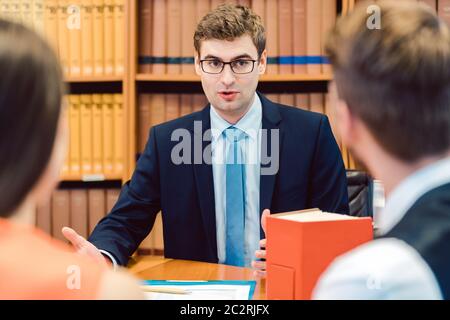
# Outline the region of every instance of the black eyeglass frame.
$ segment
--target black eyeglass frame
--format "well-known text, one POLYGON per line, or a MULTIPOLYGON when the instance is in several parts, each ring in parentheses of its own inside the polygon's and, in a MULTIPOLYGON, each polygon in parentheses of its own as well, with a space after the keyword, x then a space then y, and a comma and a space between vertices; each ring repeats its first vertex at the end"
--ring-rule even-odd
POLYGON ((225 65, 230 65, 230 69, 231 69, 233 73, 238 74, 248 74, 252 72, 253 72, 255 64, 258 60, 248 59, 238 59, 227 62, 215 59, 204 59, 199 61, 202 71, 208 74, 218 74, 222 73, 225 67, 225 65), (252 67, 250 71, 242 73, 236 72, 235 71, 233 68, 232 63, 238 62, 239 61, 247 61, 252 62, 252 67), (203 64, 203 62, 207 62, 209 61, 217 61, 223 64, 221 70, 218 72, 209 72, 205 71, 203 64))

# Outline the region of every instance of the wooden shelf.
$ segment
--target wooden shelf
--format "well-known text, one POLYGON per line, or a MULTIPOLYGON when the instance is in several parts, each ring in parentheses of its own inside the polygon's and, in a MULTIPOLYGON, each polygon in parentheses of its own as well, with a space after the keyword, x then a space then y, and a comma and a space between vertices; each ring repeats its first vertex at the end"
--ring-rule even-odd
MULTIPOLYGON (((285 75, 263 75, 260 80, 260 82, 298 82, 321 81, 329 81, 333 78, 331 74, 312 75, 304 75, 287 74, 285 75)), ((144 74, 136 74, 136 81, 151 82, 200 82, 200 77, 196 75, 166 75, 144 74)))
POLYGON ((93 76, 85 77, 87 76, 72 77, 70 76, 65 78, 65 82, 70 83, 79 83, 100 82, 122 82, 123 80, 123 76, 117 76, 113 75, 111 76, 93 76))
POLYGON ((121 175, 111 175, 107 176, 99 175, 87 175, 83 176, 79 175, 81 176, 62 176, 60 177, 60 181, 74 182, 94 182, 105 181, 122 180, 123 176, 121 175))

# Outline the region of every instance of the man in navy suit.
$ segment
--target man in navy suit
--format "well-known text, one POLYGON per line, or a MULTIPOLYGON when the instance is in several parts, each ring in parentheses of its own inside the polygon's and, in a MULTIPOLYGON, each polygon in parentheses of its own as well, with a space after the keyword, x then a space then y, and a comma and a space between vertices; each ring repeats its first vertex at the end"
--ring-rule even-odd
POLYGON ((152 128, 144 151, 139 159, 133 176, 123 187, 118 201, 108 216, 101 220, 87 241, 68 228, 62 232, 78 249, 103 261, 105 256, 119 265, 126 265, 130 256, 151 230, 158 212, 162 211, 165 257, 194 260, 250 267, 264 235, 260 226, 261 213, 263 209, 279 212, 316 207, 326 211, 348 213, 348 205, 346 176, 340 153, 326 116, 274 103, 256 91, 260 74, 265 72, 267 60, 264 29, 259 18, 247 8, 233 5, 223 5, 206 15, 200 22, 194 36, 196 73, 200 75, 204 91, 210 103, 202 110, 152 128))

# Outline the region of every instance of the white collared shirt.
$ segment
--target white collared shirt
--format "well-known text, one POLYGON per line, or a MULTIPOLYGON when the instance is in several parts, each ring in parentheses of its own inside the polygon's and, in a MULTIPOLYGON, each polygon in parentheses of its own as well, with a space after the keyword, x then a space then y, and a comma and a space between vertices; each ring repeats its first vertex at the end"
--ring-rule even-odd
MULTIPOLYGON (((313 295, 314 299, 442 299, 442 294, 437 281, 431 269, 416 250, 401 240, 393 238, 384 238, 367 243, 337 258, 319 279, 313 295)), ((396 187, 387 200, 385 209, 377 217, 378 232, 382 235, 388 232, 399 222, 418 199, 429 191, 450 182, 450 157, 424 167, 405 179, 396 187)))
POLYGON ((210 113, 212 137, 211 149, 212 151, 212 163, 214 186, 216 225, 217 251, 219 263, 224 263, 226 256, 226 183, 225 156, 225 139, 222 133, 228 127, 233 126, 241 130, 247 134, 247 138, 239 141, 239 146, 243 151, 243 162, 245 165, 245 266, 250 266, 251 261, 255 259, 254 255, 255 251, 259 249, 260 231, 260 225, 259 200, 260 192, 259 188, 260 184, 260 152, 261 138, 260 134, 262 125, 262 108, 261 101, 255 92, 255 97, 251 106, 245 115, 235 124, 231 124, 219 116, 217 112, 211 104, 210 113))

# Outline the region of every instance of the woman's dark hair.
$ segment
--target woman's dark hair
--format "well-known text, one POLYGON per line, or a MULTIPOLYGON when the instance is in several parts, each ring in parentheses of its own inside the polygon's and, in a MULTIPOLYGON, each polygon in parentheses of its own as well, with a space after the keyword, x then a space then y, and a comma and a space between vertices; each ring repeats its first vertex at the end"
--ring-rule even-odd
POLYGON ((8 217, 15 211, 38 181, 46 168, 52 152, 61 110, 62 97, 65 91, 58 59, 52 49, 39 35, 19 24, 0 19, 0 217, 8 217))

